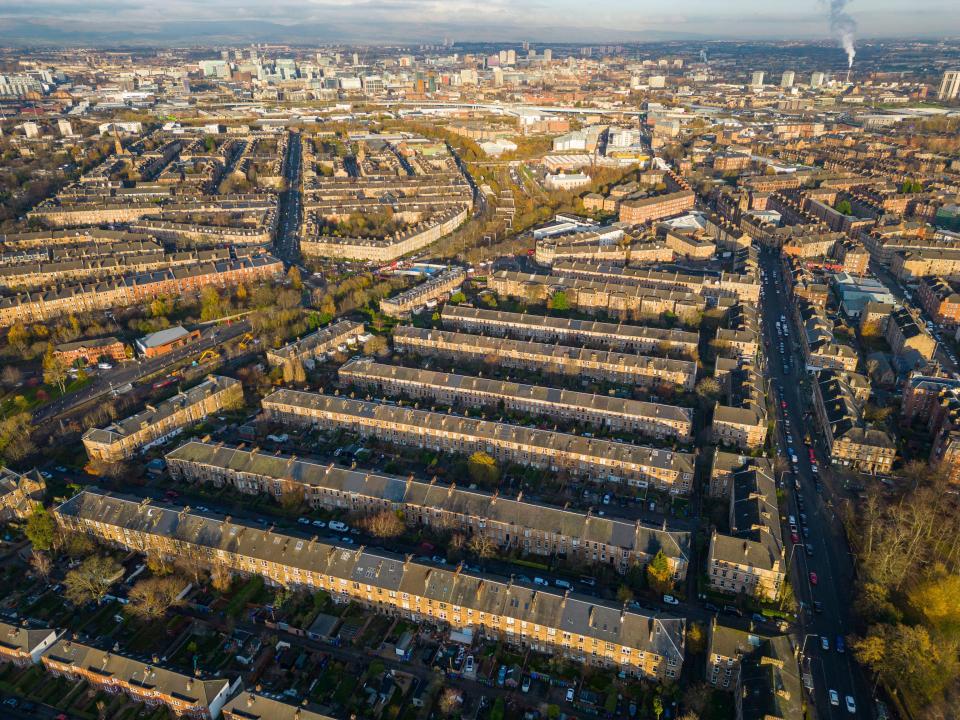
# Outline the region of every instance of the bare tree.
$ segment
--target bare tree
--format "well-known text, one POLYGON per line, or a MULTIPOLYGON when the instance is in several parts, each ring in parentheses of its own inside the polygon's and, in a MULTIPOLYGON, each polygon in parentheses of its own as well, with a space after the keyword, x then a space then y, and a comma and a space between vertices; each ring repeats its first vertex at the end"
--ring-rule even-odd
POLYGON ((49 577, 52 570, 52 562, 48 554, 34 550, 30 557, 30 563, 31 567, 38 577, 42 578, 45 582, 49 580, 49 577))
POLYGON ((170 608, 183 604, 183 600, 177 598, 184 588, 186 581, 176 576, 159 577, 147 578, 136 583, 130 591, 128 608, 135 614, 146 619, 154 619, 164 616, 170 608))
POLYGON ((487 534, 477 533, 472 538, 470 542, 470 548, 475 554, 482 558, 493 557, 496 553, 496 543, 487 534))
POLYGON ((383 538, 392 538, 401 535, 405 529, 405 525, 397 513, 389 510, 384 510, 368 517, 364 521, 364 525, 369 532, 376 537, 383 538))

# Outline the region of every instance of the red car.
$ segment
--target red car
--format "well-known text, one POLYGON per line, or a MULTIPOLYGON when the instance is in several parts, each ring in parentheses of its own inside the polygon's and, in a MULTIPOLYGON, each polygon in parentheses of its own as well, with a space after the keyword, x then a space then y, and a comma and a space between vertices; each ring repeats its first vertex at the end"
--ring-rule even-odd
POLYGON ((800 539, 797 533, 793 532, 791 534, 791 541, 795 544, 799 543, 800 539))
POLYGON ((812 586, 813 585, 817 585, 818 583, 818 577, 816 573, 814 572, 810 572, 809 575, 809 580, 812 586))
POLYGON ((787 404, 785 401, 781 401, 781 408, 783 409, 787 409, 787 404))
POLYGON ((812 463, 816 462, 816 459, 814 451, 812 448, 808 448, 808 451, 811 464, 812 463))

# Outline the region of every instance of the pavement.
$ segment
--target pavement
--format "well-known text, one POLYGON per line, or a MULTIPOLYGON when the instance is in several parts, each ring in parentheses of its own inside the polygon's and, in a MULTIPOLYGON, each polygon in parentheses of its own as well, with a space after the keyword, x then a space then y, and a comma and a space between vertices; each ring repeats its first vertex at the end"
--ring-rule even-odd
POLYGON ((777 421, 779 454, 786 457, 784 418, 789 418, 791 435, 798 462, 785 476, 784 489, 786 499, 780 508, 782 516, 792 515, 800 519, 797 495, 804 497, 810 542, 815 550, 809 558, 802 544, 791 545, 789 528, 784 523, 783 536, 788 540, 786 550, 792 584, 796 598, 803 604, 798 623, 796 640, 801 649, 801 667, 813 674, 815 707, 819 718, 873 718, 873 700, 862 671, 849 650, 841 653, 836 650, 836 637, 846 637, 853 629, 851 611, 854 577, 853 562, 837 508, 843 498, 829 479, 829 463, 821 448, 816 451, 819 468, 823 468, 822 494, 817 492, 807 448, 803 441, 804 432, 819 435, 815 422, 804 417, 808 403, 801 398, 800 376, 805 372, 796 328, 792 324, 792 317, 779 263, 775 256, 765 252, 760 259, 765 272, 763 307, 763 334, 771 341, 766 349, 771 398, 777 401, 777 389, 781 389, 788 408, 779 410, 777 421), (790 336, 785 345, 791 357, 788 373, 784 373, 775 322, 785 315, 791 324, 790 336), (847 713, 843 700, 848 694, 855 698, 857 713, 847 713), (840 706, 831 706, 828 693, 831 688, 839 694, 840 706), (813 612, 813 601, 822 602, 822 613, 813 612), (828 638, 829 650, 822 650, 821 637, 828 638), (811 583, 810 572, 817 573, 817 585, 811 583), (799 491, 795 489, 794 479, 799 479, 799 491))
POLYGON ((66 395, 40 408, 34 415, 34 423, 38 424, 55 419, 104 396, 112 395, 114 390, 128 384, 160 372, 166 368, 206 350, 228 342, 249 332, 251 328, 248 321, 243 320, 227 325, 209 327, 203 330, 199 341, 157 358, 144 361, 133 360, 116 366, 109 370, 99 372, 91 383, 77 392, 66 395))

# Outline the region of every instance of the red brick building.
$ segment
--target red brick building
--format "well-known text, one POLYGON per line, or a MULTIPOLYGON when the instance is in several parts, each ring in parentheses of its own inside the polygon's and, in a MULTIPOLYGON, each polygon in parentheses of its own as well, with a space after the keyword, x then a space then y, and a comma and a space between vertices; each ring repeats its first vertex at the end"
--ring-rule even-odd
POLYGON ((939 277, 923 277, 920 282, 918 290, 918 298, 921 305, 932 318, 938 323, 953 327, 960 325, 960 295, 950 283, 939 277))
POLYGON ((126 359, 125 347, 121 341, 113 337, 106 337, 61 344, 56 346, 54 350, 55 355, 62 358, 70 365, 74 365, 78 360, 82 360, 85 365, 95 364, 103 359, 120 362, 126 359))

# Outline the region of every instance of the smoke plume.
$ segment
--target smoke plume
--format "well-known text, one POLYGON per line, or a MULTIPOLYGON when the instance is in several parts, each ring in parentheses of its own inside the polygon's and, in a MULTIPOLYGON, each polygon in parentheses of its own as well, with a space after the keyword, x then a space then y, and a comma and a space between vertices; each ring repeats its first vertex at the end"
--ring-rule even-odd
POLYGON ((839 39, 848 59, 848 68, 852 67, 856 53, 854 39, 857 26, 852 17, 847 13, 845 8, 848 0, 829 0, 829 14, 831 30, 839 39))

